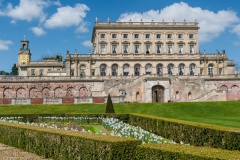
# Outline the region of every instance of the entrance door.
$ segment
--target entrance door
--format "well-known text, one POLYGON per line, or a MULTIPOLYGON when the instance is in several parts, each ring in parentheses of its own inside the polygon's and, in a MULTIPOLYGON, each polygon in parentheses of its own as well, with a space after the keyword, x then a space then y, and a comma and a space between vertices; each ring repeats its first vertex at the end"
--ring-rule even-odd
POLYGON ((152 89, 152 102, 164 102, 164 87, 160 85, 155 85, 157 86, 153 86, 152 89))

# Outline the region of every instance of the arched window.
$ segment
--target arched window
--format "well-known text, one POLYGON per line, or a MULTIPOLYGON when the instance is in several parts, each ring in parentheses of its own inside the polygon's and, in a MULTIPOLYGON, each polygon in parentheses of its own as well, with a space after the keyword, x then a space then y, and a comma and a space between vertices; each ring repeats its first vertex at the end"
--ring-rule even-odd
POLYGON ((118 74, 118 65, 117 64, 113 64, 112 67, 112 76, 117 76, 118 74))
POLYGON ((192 99, 192 93, 190 91, 188 94, 188 98, 189 100, 192 99))
POLYGON ((180 75, 184 75, 184 64, 180 64, 178 68, 179 69, 178 73, 179 72, 178 74, 180 75))
POLYGON ((214 68, 213 64, 209 64, 208 67, 208 74, 209 76, 213 76, 214 72, 213 74, 213 66, 214 68))
POLYGON ((106 64, 102 64, 100 67, 100 75, 102 76, 106 76, 106 64))
POLYGON ((139 76, 140 74, 140 64, 136 64, 134 67, 134 74, 135 76, 139 76))
POLYGON ((168 68, 168 75, 172 75, 173 73, 173 64, 169 64, 167 68, 168 68))
POLYGON ((145 73, 149 75, 151 74, 151 70, 152 66, 151 64, 147 64, 145 67, 145 73))
POLYGON ((195 64, 190 64, 189 69, 189 73, 190 75, 194 75, 195 73, 195 64))
POLYGON ((176 97, 175 97, 177 101, 179 98, 179 91, 176 91, 176 97))
POLYGON ((124 64, 123 67, 123 74, 124 76, 128 76, 129 72, 129 65, 128 64, 124 64))
POLYGON ((86 76, 85 72, 86 70, 86 66, 85 65, 81 65, 80 68, 80 77, 85 77, 86 76))
POLYGON ((156 68, 157 71, 157 75, 162 76, 163 75, 163 71, 162 67, 163 69, 162 64, 158 64, 156 68))

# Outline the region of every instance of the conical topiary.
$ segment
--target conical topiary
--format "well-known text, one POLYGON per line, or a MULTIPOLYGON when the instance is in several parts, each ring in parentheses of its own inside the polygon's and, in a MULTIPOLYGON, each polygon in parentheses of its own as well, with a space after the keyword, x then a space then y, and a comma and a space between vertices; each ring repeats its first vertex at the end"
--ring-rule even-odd
POLYGON ((105 113, 115 113, 113 105, 110 94, 108 96, 106 108, 105 113))

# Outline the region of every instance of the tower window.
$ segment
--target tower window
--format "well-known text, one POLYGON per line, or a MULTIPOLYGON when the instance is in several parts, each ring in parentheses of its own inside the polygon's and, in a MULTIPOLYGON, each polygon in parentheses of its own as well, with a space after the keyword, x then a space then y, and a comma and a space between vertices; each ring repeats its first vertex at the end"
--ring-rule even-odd
POLYGON ((31 75, 34 76, 35 76, 35 69, 31 69, 31 75))

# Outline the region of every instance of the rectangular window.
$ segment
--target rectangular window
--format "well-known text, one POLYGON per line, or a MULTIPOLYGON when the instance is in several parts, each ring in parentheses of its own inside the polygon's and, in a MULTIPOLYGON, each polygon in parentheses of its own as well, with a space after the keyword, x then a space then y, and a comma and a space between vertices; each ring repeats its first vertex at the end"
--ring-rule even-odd
POLYGON ((194 45, 190 45, 190 53, 193 54, 194 54, 194 45))
POLYGON ((219 68, 219 75, 223 74, 222 73, 222 68, 219 68))
POLYGON ((48 69, 48 71, 51 71, 51 69, 48 69))
POLYGON ((31 75, 34 76, 35 76, 35 69, 31 69, 31 75))
POLYGON ((128 45, 123 45, 123 50, 126 55, 128 52, 128 45))
POLYGON ((161 44, 157 44, 156 48, 157 46, 157 53, 160 54, 161 52, 161 44))
POLYGON ((139 34, 134 34, 134 38, 137 39, 139 38, 139 34))
POLYGON ((145 37, 145 38, 149 39, 147 38, 150 38, 150 34, 146 34, 145 37))
POLYGON ((123 38, 128 38, 128 34, 123 34, 123 38))
POLYGON ((194 38, 194 34, 189 34, 189 38, 194 38))
POLYGON ((156 37, 157 39, 161 38, 161 34, 157 34, 156 37))
POLYGON ((105 44, 101 44, 100 46, 101 48, 101 53, 105 53, 105 44))
POLYGON ((178 38, 181 39, 183 38, 183 34, 178 34, 178 38))
POLYGON ((112 34, 112 38, 116 38, 117 36, 117 34, 112 34))
POLYGON ((150 44, 146 44, 146 54, 149 54, 150 52, 150 44))
POLYGON ((200 69, 200 75, 203 75, 203 69, 200 69))
POLYGON ((117 45, 112 45, 112 53, 115 54, 116 54, 117 50, 117 45))
POLYGON ((105 38, 105 34, 100 34, 101 39, 102 38, 105 38))
POLYGON ((41 77, 43 74, 44 70, 42 69, 40 69, 39 74, 41 77))
POLYGON ((172 34, 167 34, 167 38, 172 38, 172 34))
POLYGON ((133 47, 135 47, 135 53, 139 53, 139 45, 137 44, 133 47))
POLYGON ((168 45, 168 53, 171 54, 172 54, 172 45, 168 45))
POLYGON ((74 76, 74 69, 71 69, 71 73, 70 71, 71 76, 74 76))
POLYGON ((91 75, 94 76, 95 76, 95 69, 92 69, 91 71, 91 75))
POLYGON ((182 54, 183 54, 183 45, 179 45, 179 53, 182 54))

